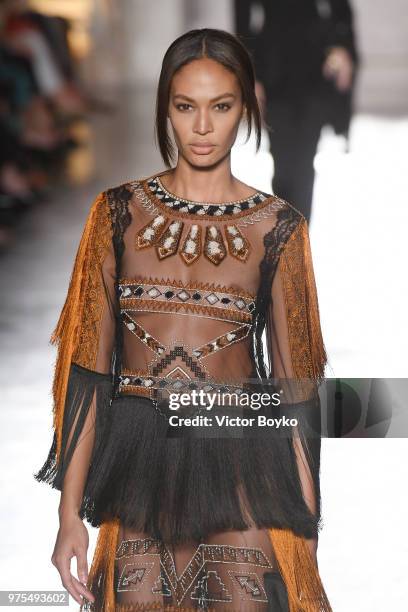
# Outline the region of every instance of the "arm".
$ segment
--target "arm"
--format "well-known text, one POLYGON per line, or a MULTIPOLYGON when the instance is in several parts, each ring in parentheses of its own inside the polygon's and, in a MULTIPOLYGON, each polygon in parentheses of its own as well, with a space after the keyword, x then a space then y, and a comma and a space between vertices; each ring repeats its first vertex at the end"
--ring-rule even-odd
MULTIPOLYGON (((326 359, 326 354, 321 333, 317 297, 307 224, 303 217, 290 236, 280 256, 271 289, 271 301, 267 321, 267 340, 271 373, 271 377, 278 379, 279 387, 284 390, 283 399, 288 415, 298 417, 298 425, 293 428, 292 436, 298 471, 304 499, 311 512, 320 519, 320 487, 319 480, 320 458, 320 408, 317 391, 318 384, 323 376, 326 359)), ((316 562, 317 537, 306 540, 316 562)))
POLYGON ((330 0, 330 26, 327 41, 328 48, 341 47, 347 50, 355 64, 358 62, 358 56, 356 46, 354 30, 354 21, 353 14, 349 0, 330 0))
POLYGON ((81 520, 81 507, 86 480, 93 454, 102 437, 112 392, 111 364, 113 355, 115 330, 115 260, 113 252, 111 226, 108 205, 104 195, 100 193, 91 207, 78 248, 65 302, 51 340, 58 348, 53 384, 53 440, 46 462, 34 476, 38 481, 42 481, 61 491, 59 510, 60 526, 52 561, 59 569, 64 585, 80 604, 79 594, 93 597, 69 572, 69 559, 75 554, 77 558, 78 573, 85 582, 87 573, 86 552, 88 541, 87 531, 81 520))

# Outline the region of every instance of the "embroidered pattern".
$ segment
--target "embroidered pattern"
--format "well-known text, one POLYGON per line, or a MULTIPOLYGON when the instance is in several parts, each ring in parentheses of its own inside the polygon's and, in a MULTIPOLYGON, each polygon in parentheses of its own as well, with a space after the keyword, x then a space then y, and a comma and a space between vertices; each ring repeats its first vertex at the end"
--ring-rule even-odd
POLYGON ((154 566, 154 563, 150 563, 144 562, 143 564, 139 563, 129 563, 124 566, 117 585, 117 592, 126 591, 140 591, 148 575, 152 570, 154 566))
POLYGON ((166 349, 138 323, 131 317, 127 311, 122 311, 121 313, 123 321, 128 330, 135 335, 151 350, 160 356, 166 349))
POLYGON ((227 253, 222 237, 220 230, 215 226, 207 226, 206 231, 204 247, 204 253, 207 258, 216 265, 219 265, 225 257, 227 253))
POLYGON ((228 247, 230 254, 239 260, 245 262, 248 258, 250 250, 249 242, 240 231, 236 225, 227 225, 225 229, 225 233, 228 247))
POLYGON ((160 260, 176 253, 182 230, 184 224, 180 221, 176 220, 176 221, 171 222, 166 230, 162 235, 156 247, 156 251, 160 260))
POLYGON ((215 352, 227 347, 247 337, 250 331, 251 327, 250 325, 243 325, 235 330, 223 334, 211 341, 193 350, 193 355, 199 359, 203 358, 215 352))
POLYGON ((96 216, 91 232, 86 263, 87 269, 84 275, 86 286, 81 293, 81 305, 79 310, 82 314, 77 346, 72 358, 78 364, 91 370, 95 367, 100 331, 99 331, 102 318, 105 298, 101 268, 103 261, 107 254, 109 248, 112 244, 112 232, 109 208, 105 197, 103 193, 95 200, 96 216))
POLYGON ((187 235, 180 252, 180 255, 184 262, 188 265, 192 264, 201 254, 202 239, 201 237, 202 231, 199 225, 194 224, 191 227, 187 235))
POLYGON ((151 246, 156 242, 163 232, 166 225, 168 221, 168 218, 162 215, 158 215, 151 221, 147 224, 137 233, 136 238, 135 248, 140 249, 145 248, 151 246))
POLYGON ((255 601, 260 602, 268 602, 267 597, 262 583, 259 578, 258 574, 254 572, 236 572, 230 569, 228 572, 232 580, 236 582, 240 591, 240 596, 243 601, 251 602, 255 601))
POLYGON ((262 209, 255 211, 251 214, 241 218, 237 223, 237 226, 242 227, 246 227, 262 221, 274 215, 278 211, 284 208, 288 208, 288 203, 284 200, 276 196, 275 195, 275 199, 262 209))
MULTIPOLYGON (((155 359, 149 363, 149 373, 123 373, 119 377, 120 392, 129 393, 133 392, 153 396, 152 389, 163 388, 163 383, 158 386, 156 378, 166 372, 165 378, 206 381, 209 377, 202 365, 201 360, 246 338, 251 330, 252 313, 255 308, 254 296, 246 292, 229 287, 203 283, 186 283, 162 279, 141 278, 121 279, 118 285, 122 320, 128 329, 156 355, 155 359), (199 346, 189 347, 183 342, 173 341, 173 348, 159 342, 130 314, 145 311, 156 313, 174 311, 184 314, 207 317, 236 324, 239 327, 231 329, 199 346), (175 362, 175 366, 169 371, 170 366, 175 362)), ((177 388, 182 383, 174 383, 177 388)))
POLYGON ((179 250, 180 257, 187 266, 197 261, 202 253, 202 248, 207 259, 218 266, 225 258, 228 250, 231 255, 241 262, 246 262, 250 253, 250 245, 248 240, 238 228, 253 224, 267 217, 287 204, 275 196, 259 191, 245 199, 219 204, 195 202, 179 198, 168 192, 163 186, 158 176, 152 178, 130 182, 129 187, 136 193, 144 208, 151 214, 155 215, 154 219, 137 232, 135 245, 137 249, 155 245, 157 253, 160 259, 174 254, 179 250), (204 248, 202 244, 202 236, 203 228, 197 224, 190 225, 179 249, 183 227, 182 221, 172 221, 164 232, 165 227, 169 221, 169 211, 177 216, 193 219, 218 219, 223 221, 233 217, 243 221, 224 227, 226 245, 220 230, 214 225, 205 227, 205 235, 204 248), (253 214, 249 213, 253 208, 253 214))
POLYGON ((154 279, 149 284, 148 279, 132 280, 121 279, 119 285, 120 305, 124 310, 144 311, 152 309, 156 312, 155 305, 160 304, 160 312, 174 312, 181 311, 222 319, 228 318, 233 321, 251 323, 251 314, 255 307, 254 297, 249 294, 242 295, 229 288, 190 283, 185 285, 167 280, 167 282, 154 279))
MULTIPOLYGON (((205 393, 228 393, 233 392, 239 395, 244 392, 241 386, 214 381, 209 379, 204 381, 200 381, 196 379, 192 380, 191 377, 185 376, 185 371, 183 376, 176 377, 162 376, 153 376, 148 373, 139 371, 133 372, 126 370, 120 376, 120 389, 124 392, 137 391, 142 390, 144 395, 150 395, 150 390, 155 389, 167 390, 170 393, 175 393, 188 392, 194 390, 201 390, 205 393)), ((175 374, 173 370, 172 374, 175 374)))
POLYGON ((327 358, 320 327, 318 300, 314 274, 310 244, 306 222, 303 218, 291 235, 281 256, 281 270, 282 288, 284 296, 288 323, 288 334, 294 374, 296 378, 319 380, 324 374, 325 365, 327 358))
POLYGON ((142 185, 147 193, 160 205, 172 210, 193 215, 208 216, 239 215, 257 206, 265 201, 270 195, 264 192, 258 191, 250 197, 239 200, 219 204, 196 202, 185 199, 179 198, 167 191, 163 186, 158 175, 146 181, 142 181, 142 185))
POLYGON ((231 285, 229 286, 216 283, 204 282, 196 280, 184 283, 184 282, 173 278, 143 277, 138 277, 130 278, 122 277, 119 281, 119 285, 148 285, 152 284, 157 285, 169 286, 177 288, 183 288, 187 290, 208 291, 231 294, 231 295, 249 300, 254 300, 254 295, 241 287, 237 288, 231 285))
MULTIPOLYGON (((175 559, 169 547, 161 541, 153 538, 131 540, 122 540, 117 548, 115 559, 116 591, 140 591, 148 574, 153 570, 157 575, 157 579, 150 582, 151 586, 144 586, 154 594, 161 594, 167 603, 190 605, 192 610, 194 605, 206 610, 212 602, 224 602, 228 605, 241 601, 266 604, 268 600, 263 583, 264 570, 277 571, 273 563, 261 548, 200 543, 195 550, 181 574, 177 574, 175 559)), ((248 609, 254 609, 249 604, 248 609)))

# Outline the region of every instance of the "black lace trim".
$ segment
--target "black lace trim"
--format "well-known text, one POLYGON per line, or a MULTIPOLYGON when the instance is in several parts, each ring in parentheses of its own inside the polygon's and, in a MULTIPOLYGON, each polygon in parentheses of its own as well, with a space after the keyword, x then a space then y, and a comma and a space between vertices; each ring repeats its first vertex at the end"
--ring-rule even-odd
MULTIPOLYGON (((133 194, 128 187, 126 183, 117 187, 112 188, 106 191, 107 201, 109 206, 112 226, 112 239, 116 264, 115 293, 119 304, 120 294, 119 280, 121 276, 122 259, 125 248, 124 241, 124 234, 132 219, 129 209, 129 203, 133 194)), ((122 364, 123 342, 123 327, 121 319, 120 307, 115 310, 116 325, 115 328, 115 347, 113 397, 118 396, 119 383, 122 364)))
POLYGON ((264 379, 268 378, 262 342, 262 335, 265 327, 266 315, 267 311, 271 304, 271 289, 274 276, 276 271, 280 256, 288 240, 294 230, 302 219, 301 214, 289 205, 277 212, 277 222, 273 229, 264 236, 264 245, 265 249, 263 258, 260 264, 260 285, 257 293, 256 304, 253 314, 251 351, 255 370, 252 376, 264 379))

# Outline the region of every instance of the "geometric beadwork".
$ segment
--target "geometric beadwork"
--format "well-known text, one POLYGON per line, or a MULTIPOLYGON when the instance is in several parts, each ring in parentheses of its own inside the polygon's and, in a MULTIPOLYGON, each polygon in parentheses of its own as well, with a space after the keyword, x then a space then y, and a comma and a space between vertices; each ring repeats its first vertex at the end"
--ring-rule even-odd
POLYGON ((156 247, 156 251, 160 260, 176 253, 183 226, 183 222, 176 220, 177 221, 172 221, 166 230, 162 235, 156 247))
POLYGON ((201 236, 202 231, 200 226, 194 223, 190 228, 180 251, 180 255, 184 262, 188 265, 192 264, 201 254, 201 246, 202 241, 201 236))
MULTIPOLYGON (((213 605, 217 602, 224 603, 227 611, 233 599, 244 604, 238 608, 246 611, 245 602, 248 602, 248 609, 255 610, 254 605, 267 603, 268 599, 262 581, 265 570, 278 572, 271 559, 259 548, 221 544, 213 544, 199 543, 180 575, 177 573, 175 560, 171 548, 159 539, 147 538, 145 539, 122 540, 115 556, 115 563, 124 560, 126 571, 122 571, 119 583, 123 590, 123 577, 132 590, 138 590, 151 569, 150 564, 154 563, 155 567, 154 572, 158 579, 152 582, 151 591, 171 598, 175 606, 184 605, 188 609, 214 609, 213 605)), ((135 610, 139 608, 135 602, 135 610)), ((236 610, 235 605, 230 611, 236 610)))
POLYGON ((200 283, 189 283, 185 284, 168 280, 151 279, 147 277, 132 280, 120 279, 119 286, 119 295, 121 308, 130 311, 156 311, 155 304, 157 302, 157 312, 177 312, 181 310, 197 316, 210 316, 223 319, 228 319, 232 321, 250 323, 252 319, 252 314, 255 307, 255 297, 245 292, 233 292, 232 288, 211 285, 200 283))
POLYGON ((210 261, 218 266, 225 257, 227 253, 225 245, 223 241, 222 235, 218 227, 213 225, 211 226, 207 226, 206 230, 204 246, 204 254, 210 261))
POLYGON ((248 324, 243 324, 236 329, 232 330, 223 334, 211 341, 202 345, 202 346, 193 349, 193 356, 199 359, 201 359, 213 353, 229 346, 247 337, 252 326, 248 324))
POLYGON ((168 221, 168 218, 161 214, 156 216, 148 223, 140 229, 136 236, 135 249, 142 249, 150 246, 154 244, 158 239, 162 233, 168 221))
POLYGON ((250 250, 250 246, 248 241, 235 224, 225 226, 225 234, 229 252, 232 256, 241 261, 245 262, 248 258, 250 250))

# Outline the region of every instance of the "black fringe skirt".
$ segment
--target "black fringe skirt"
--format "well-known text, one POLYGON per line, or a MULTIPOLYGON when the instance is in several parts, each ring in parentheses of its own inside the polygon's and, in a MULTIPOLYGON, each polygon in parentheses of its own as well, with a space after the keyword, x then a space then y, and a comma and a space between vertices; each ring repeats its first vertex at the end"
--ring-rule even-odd
MULTIPOLYGON (((312 514, 303 498, 292 440, 272 430, 261 436, 259 430, 243 427, 235 436, 231 427, 210 437, 200 428, 187 427, 175 434, 166 417, 153 400, 142 396, 126 394, 109 399, 109 379, 73 364, 67 397, 71 405, 66 407, 63 436, 63 448, 74 421, 81 427, 95 390, 97 394, 95 443, 79 515, 95 527, 112 518, 119 518, 123 525, 173 545, 191 541, 204 541, 208 535, 218 531, 243 530, 255 525, 259 528, 291 528, 298 536, 316 537, 320 528, 318 515, 312 514)), ((35 477, 60 489, 66 467, 55 464, 55 439, 47 460, 35 477)), ((236 408, 217 407, 228 415, 236 413, 236 408)), ((254 411, 241 409, 240 415, 254 417, 254 411)))

